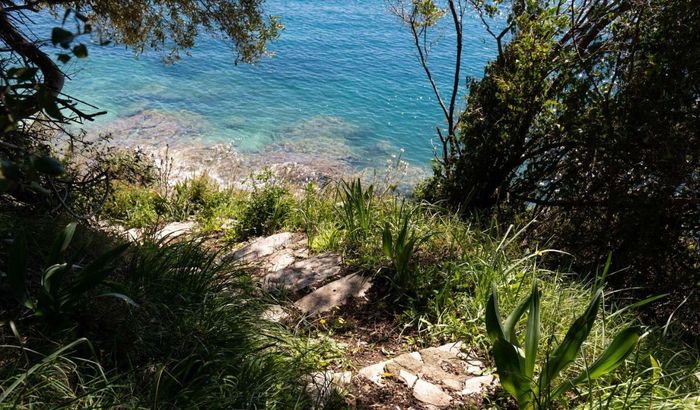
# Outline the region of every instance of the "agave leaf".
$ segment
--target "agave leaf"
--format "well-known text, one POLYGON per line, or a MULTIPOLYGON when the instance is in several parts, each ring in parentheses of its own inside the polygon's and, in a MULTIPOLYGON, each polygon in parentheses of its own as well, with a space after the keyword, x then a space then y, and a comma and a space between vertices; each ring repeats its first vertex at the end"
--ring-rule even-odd
POLYGON ((518 346, 517 337, 515 333, 515 328, 518 322, 524 313, 530 305, 530 302, 532 295, 530 295, 524 299, 508 317, 504 323, 503 328, 504 333, 506 338, 512 345, 518 346))
POLYGON ((73 222, 68 224, 62 232, 58 234, 53 243, 50 250, 47 260, 47 265, 54 265, 59 263, 59 258, 61 253, 65 252, 72 240, 77 226, 77 222, 73 222))
POLYGON ((593 298, 584 314, 575 320, 575 321, 569 329, 564 339, 553 353, 544 370, 540 376, 539 388, 548 390, 551 383, 565 367, 575 360, 580 350, 581 346, 588 336, 592 328, 595 321, 602 296, 602 288, 598 288, 593 298))
POLYGON ((533 393, 529 379, 523 373, 520 360, 520 356, 515 347, 502 338, 495 340, 493 347, 493 354, 496 364, 498 370, 498 374, 501 384, 506 391, 516 398, 521 408, 527 408, 533 397, 533 393))
POLYGON ((498 340, 503 339, 505 340, 503 329, 501 322, 497 296, 497 290, 494 283, 492 286, 492 292, 488 300, 486 307, 485 318, 487 333, 492 342, 494 343, 498 340))
POLYGON ((119 257, 129 246, 128 242, 119 246, 103 254, 83 269, 76 284, 72 287, 63 292, 60 302, 62 305, 75 298, 87 291, 99 285, 108 275, 112 270, 108 268, 112 261, 119 257))
POLYGON ((52 295, 57 291, 68 268, 68 264, 54 264, 45 270, 42 276, 41 281, 41 285, 47 294, 52 295))
POLYGON ((523 372, 525 377, 529 380, 533 379, 534 368, 537 357, 537 353, 540 336, 540 292, 535 284, 531 295, 528 315, 527 328, 525 343, 525 360, 523 372))
POLYGON ((552 397, 557 397, 572 387, 588 381, 593 380, 610 373, 622 364, 626 358, 634 349, 642 333, 641 329, 635 326, 624 329, 617 335, 601 355, 588 369, 572 380, 563 383, 553 392, 552 397))
POLYGON ((384 255, 387 257, 391 257, 393 247, 392 240, 392 236, 389 223, 387 222, 385 225, 383 232, 382 242, 384 255))
POLYGON ((583 381, 587 379, 596 379, 611 372, 623 363, 626 358, 634 349, 642 333, 641 328, 635 326, 624 329, 615 337, 611 343, 596 361, 592 364, 588 370, 587 375, 581 375, 576 380, 583 381))
POLYGON ((8 286, 13 295, 21 304, 26 305, 28 300, 26 285, 27 257, 27 250, 24 238, 19 237, 14 240, 8 256, 6 278, 7 278, 8 286))
POLYGON ((661 367, 658 361, 651 355, 649 355, 650 362, 652 367, 652 381, 657 384, 661 377, 661 367))

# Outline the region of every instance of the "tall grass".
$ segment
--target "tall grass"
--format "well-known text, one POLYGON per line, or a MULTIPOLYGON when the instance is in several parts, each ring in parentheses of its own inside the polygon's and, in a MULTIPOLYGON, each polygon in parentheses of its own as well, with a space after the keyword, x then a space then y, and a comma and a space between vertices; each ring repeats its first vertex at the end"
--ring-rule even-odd
POLYGON ((3 326, 0 359, 3 364, 0 374, 0 407, 88 408, 122 406, 137 408, 260 408, 281 409, 308 408, 309 402, 305 389, 304 377, 315 370, 318 364, 295 337, 279 326, 260 319, 265 306, 260 300, 255 286, 244 269, 224 262, 198 240, 175 243, 154 243, 147 240, 145 244, 133 250, 123 261, 118 274, 110 279, 135 301, 130 305, 100 298, 86 305, 58 331, 37 320, 19 317, 17 322, 3 326))

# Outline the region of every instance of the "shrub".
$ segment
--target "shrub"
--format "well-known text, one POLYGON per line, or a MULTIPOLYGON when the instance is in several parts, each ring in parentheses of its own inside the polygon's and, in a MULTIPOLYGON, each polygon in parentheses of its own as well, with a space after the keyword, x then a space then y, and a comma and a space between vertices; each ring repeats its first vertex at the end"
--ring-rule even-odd
POLYGON ((373 221, 372 203, 374 199, 374 186, 370 185, 367 189, 363 189, 361 181, 359 178, 349 183, 345 181, 341 181, 339 185, 338 191, 341 201, 341 206, 338 212, 342 227, 345 231, 347 240, 350 246, 359 246, 371 233, 373 221))
POLYGON ((130 185, 123 183, 116 183, 112 194, 110 198, 105 204, 103 211, 104 215, 128 228, 143 228, 154 225, 160 220, 168 215, 168 210, 167 201, 153 189, 134 185, 130 185))
POLYGON ((420 208, 407 209, 403 201, 397 212, 395 223, 386 222, 382 234, 382 246, 384 255, 391 260, 391 268, 383 271, 383 275, 388 281, 390 285, 390 292, 397 300, 406 297, 408 293, 414 294, 420 287, 412 265, 414 253, 419 245, 429 237, 427 236, 420 236, 413 225, 414 215, 420 208))
POLYGON ((237 227, 237 235, 239 240, 244 240, 254 236, 261 236, 271 234, 283 227, 292 209, 292 198, 287 188, 273 181, 270 174, 262 174, 255 179, 260 183, 255 185, 250 195, 244 203, 242 208, 237 227))
MULTIPOLYGON (((16 238, 9 252, 7 261, 6 278, 10 293, 16 298, 19 303, 31 311, 34 315, 44 317, 52 324, 64 323, 68 319, 67 315, 74 312, 86 294, 102 284, 113 271, 112 267, 116 259, 122 255, 129 244, 124 244, 110 250, 99 256, 93 261, 84 266, 80 266, 80 252, 68 258, 65 254, 72 241, 77 227, 77 223, 71 223, 56 237, 45 261, 46 267, 40 275, 39 290, 32 292, 31 279, 28 275, 28 261, 29 253, 23 238, 16 238)), ((101 295, 120 298, 129 301, 128 297, 118 293, 108 292, 101 295)))

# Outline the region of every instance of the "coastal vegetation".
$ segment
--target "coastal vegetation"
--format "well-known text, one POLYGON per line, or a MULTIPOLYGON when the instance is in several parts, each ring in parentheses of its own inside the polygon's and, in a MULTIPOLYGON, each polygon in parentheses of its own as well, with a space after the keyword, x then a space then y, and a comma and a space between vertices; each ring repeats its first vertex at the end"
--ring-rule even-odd
MULTIPOLYGON (((255 408, 274 409, 410 407, 424 405, 397 393, 380 395, 358 382, 317 384, 317 375, 351 373, 381 358, 390 360, 410 351, 456 342, 479 361, 478 373, 497 375, 498 382, 459 403, 466 408, 622 408, 687 409, 700 407, 700 350, 697 327, 699 266, 698 137, 698 6, 693 1, 493 2, 431 1, 389 2, 415 38, 420 61, 446 116, 432 177, 408 193, 398 188, 400 162, 384 177, 364 173, 292 182, 269 168, 223 184, 204 172, 184 177, 170 174, 171 159, 159 160, 127 146, 113 147, 75 131, 75 125, 93 118, 78 101, 60 93, 65 78, 58 65, 75 58, 89 58, 85 38, 97 39, 97 47, 111 40, 139 51, 149 48, 164 51, 167 60, 192 47, 200 29, 224 34, 244 63, 260 58, 280 28, 277 18, 265 17, 261 1, 211 1, 199 2, 142 1, 126 7, 117 2, 1 1, 0 114, 0 408, 255 408), (291 261, 338 255, 335 270, 359 275, 372 286, 347 302, 313 314, 301 313, 298 302, 307 289, 272 286, 260 276, 261 265, 282 263, 240 252, 283 231, 302 238, 291 261), (471 81, 464 111, 458 111, 464 14, 477 13, 497 43, 498 54, 480 78, 471 81), (456 31, 456 64, 450 97, 444 102, 431 74, 428 37, 444 17, 456 31), (48 43, 28 40, 31 24, 28 14, 48 11, 64 18, 48 43)), ((382 366, 381 379, 398 381, 407 377, 382 366)))

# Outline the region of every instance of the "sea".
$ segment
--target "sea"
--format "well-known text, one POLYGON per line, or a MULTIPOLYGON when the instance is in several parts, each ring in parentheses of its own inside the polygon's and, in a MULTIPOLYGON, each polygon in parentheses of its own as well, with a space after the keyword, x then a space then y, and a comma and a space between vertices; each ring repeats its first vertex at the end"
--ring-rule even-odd
MULTIPOLYGON (((284 26, 278 39, 268 44, 268 54, 255 64, 236 64, 231 44, 213 35, 201 33, 195 47, 173 64, 165 64, 162 53, 149 51, 138 54, 118 44, 103 46, 89 43, 89 58, 79 61, 75 59, 64 68, 70 77, 65 89, 66 93, 108 112, 85 126, 90 133, 111 132, 113 140, 129 143, 138 138, 159 141, 157 133, 168 133, 169 140, 200 144, 225 144, 241 154, 261 154, 269 151, 292 157, 299 152, 311 158, 338 157, 355 168, 380 167, 397 157, 414 167, 429 169, 437 143, 436 127, 444 127, 444 118, 418 58, 410 32, 391 11, 384 0, 266 0, 266 13, 277 16, 284 26)), ((459 107, 463 109, 469 77, 482 77, 486 63, 496 54, 495 43, 476 14, 469 9, 464 20, 464 43, 459 107)), ((454 31, 448 19, 431 30, 431 46, 428 61, 444 99, 449 98, 455 61, 454 31)), ((46 22, 36 29, 49 31, 54 22, 46 22)))

